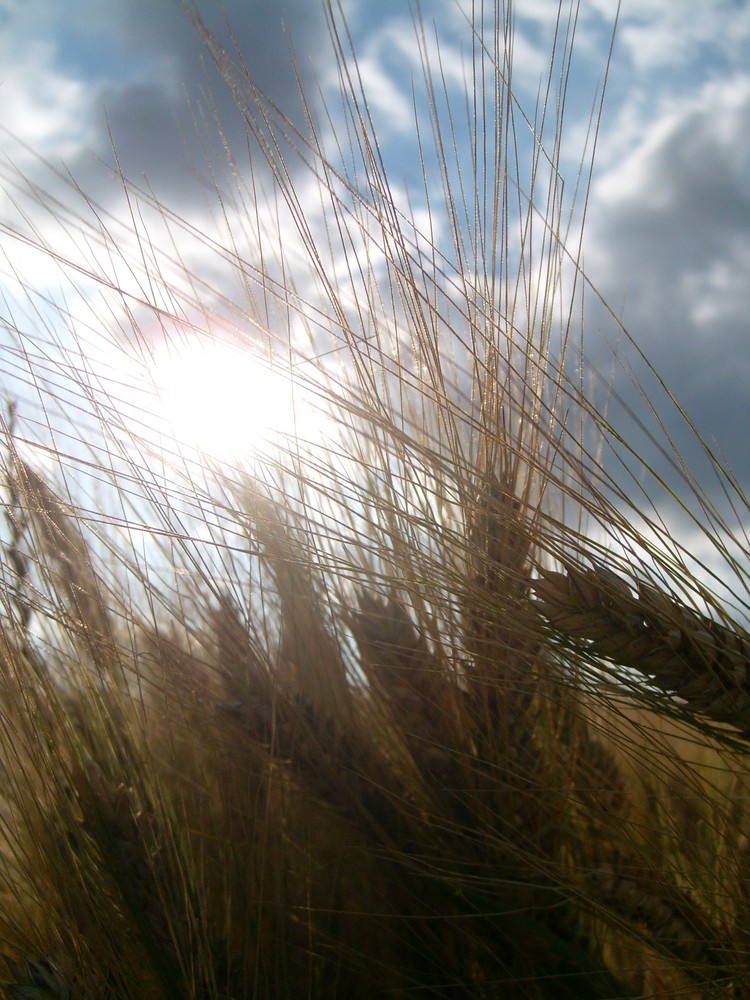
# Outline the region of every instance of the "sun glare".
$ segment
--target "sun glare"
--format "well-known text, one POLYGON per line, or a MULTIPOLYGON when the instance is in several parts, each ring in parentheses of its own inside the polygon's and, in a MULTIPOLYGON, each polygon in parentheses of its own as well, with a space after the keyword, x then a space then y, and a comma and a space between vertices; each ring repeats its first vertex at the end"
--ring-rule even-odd
POLYGON ((154 379, 163 417, 175 439, 218 459, 240 459, 244 456, 254 455, 297 433, 298 421, 304 419, 307 438, 318 420, 306 394, 289 369, 283 371, 279 365, 272 365, 246 347, 197 338, 175 344, 166 342, 156 350, 154 358, 154 379))

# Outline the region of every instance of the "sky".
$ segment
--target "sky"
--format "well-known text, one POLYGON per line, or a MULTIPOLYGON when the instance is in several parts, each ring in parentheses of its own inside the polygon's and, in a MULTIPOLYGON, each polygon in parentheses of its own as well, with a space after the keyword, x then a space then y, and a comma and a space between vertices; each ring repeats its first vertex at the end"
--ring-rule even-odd
MULTIPOLYGON (((750 495, 750 457, 746 427, 750 369, 750 4, 739 0, 622 0, 599 136, 583 246, 586 274, 712 446, 719 450, 750 495)), ((12 168, 64 199, 63 179, 49 174, 51 162, 116 219, 130 219, 120 184, 109 170, 116 148, 120 170, 205 233, 215 215, 206 195, 226 146, 241 164, 247 134, 240 114, 178 4, 165 0, 0 0, 0 146, 7 180, 12 168)), ((305 125, 299 83, 315 111, 335 96, 337 82, 325 18, 315 0, 223 0, 226 23, 212 0, 199 0, 200 11, 230 53, 236 47, 257 83, 299 128, 305 125)), ((420 69, 409 5, 401 0, 345 0, 343 7, 358 55, 360 71, 391 176, 419 209, 422 193, 414 140, 411 86, 420 69)), ((614 0, 581 0, 567 110, 563 165, 573 186, 590 116, 603 76, 617 4, 614 0)), ((546 71, 557 8, 556 0, 516 0, 515 85, 520 99, 533 109, 540 78, 546 71)), ((460 75, 459 37, 466 37, 467 2, 423 0, 422 15, 457 61, 446 60, 447 71, 460 75)), ((609 344, 591 353, 607 368, 607 350, 614 347, 638 361, 591 295, 587 323, 587 345, 609 344)), ((34 225, 52 243, 65 237, 30 209, 22 222, 7 193, 1 203, 3 220, 18 228, 34 225)), ((30 259, 25 278, 51 287, 58 278, 30 259)), ((24 249, 9 250, 3 273, 8 288, 24 249)), ((639 401, 624 379, 617 388, 636 411, 639 401)), ((194 269, 204 266, 196 245, 186 253, 194 269)), ((11 293, 6 291, 6 313, 16 322, 11 293)))

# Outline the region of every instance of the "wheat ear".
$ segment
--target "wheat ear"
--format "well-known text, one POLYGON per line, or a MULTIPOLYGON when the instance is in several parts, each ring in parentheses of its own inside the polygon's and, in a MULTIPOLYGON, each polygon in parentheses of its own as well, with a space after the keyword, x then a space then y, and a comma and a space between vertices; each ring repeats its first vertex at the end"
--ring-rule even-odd
MULTIPOLYGON (((66 620, 85 641, 93 661, 111 674, 113 643, 112 623, 102 581, 94 568, 92 555, 84 536, 77 510, 51 489, 38 473, 14 453, 7 477, 11 501, 16 505, 16 524, 25 528, 33 527, 37 534, 40 570, 47 574, 51 591, 63 593, 69 612, 66 620), (47 565, 42 564, 42 556, 46 557, 47 565)), ((120 677, 117 671, 114 675, 119 682, 120 677)), ((24 577, 28 570, 27 564, 24 568, 24 577)), ((17 541, 14 550, 19 551, 17 541)))
POLYGON ((714 925, 689 896, 682 891, 668 874, 634 856, 609 850, 598 867, 587 875, 588 886, 593 898, 637 928, 644 930, 655 948, 673 961, 693 983, 702 985, 709 982, 716 986, 722 981, 727 985, 738 973, 731 960, 731 936, 727 930, 714 925))
POLYGON ((33 960, 26 958, 16 962, 3 955, 13 981, 3 985, 10 1000, 71 1000, 71 992, 60 972, 51 962, 44 960, 33 960))
POLYGON ((693 713, 736 727, 745 738, 750 738, 750 635, 709 618, 649 584, 639 581, 636 594, 623 578, 605 568, 584 569, 567 565, 565 572, 540 571, 541 575, 533 581, 537 607, 552 627, 594 655, 637 670, 660 689, 681 699, 693 713))
POLYGON ((166 902, 158 884, 161 866, 159 837, 155 817, 138 808, 133 790, 121 782, 115 787, 107 778, 97 763, 85 755, 82 764, 74 769, 73 782, 83 817, 82 830, 98 844, 102 864, 118 889, 123 909, 128 912, 140 936, 144 952, 153 968, 155 996, 168 1000, 182 995, 182 971, 175 943, 175 932, 184 931, 182 915, 166 902))

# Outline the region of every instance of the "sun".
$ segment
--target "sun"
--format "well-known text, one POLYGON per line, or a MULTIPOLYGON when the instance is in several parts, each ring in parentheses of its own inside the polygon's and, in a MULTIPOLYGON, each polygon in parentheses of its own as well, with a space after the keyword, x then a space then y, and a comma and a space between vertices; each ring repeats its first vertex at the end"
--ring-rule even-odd
POLYGON ((152 373, 162 418, 175 440, 220 460, 235 460, 265 452, 296 435, 300 421, 304 420, 306 437, 319 424, 308 394, 291 368, 267 360, 247 346, 219 341, 209 336, 196 335, 174 341, 166 339, 154 349, 152 373))

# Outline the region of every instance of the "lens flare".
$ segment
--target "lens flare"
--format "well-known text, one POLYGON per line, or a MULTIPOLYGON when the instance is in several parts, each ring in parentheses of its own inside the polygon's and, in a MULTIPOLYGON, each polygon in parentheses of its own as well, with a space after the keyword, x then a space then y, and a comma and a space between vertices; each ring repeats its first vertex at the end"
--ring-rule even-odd
POLYGON ((295 434, 304 409, 305 424, 309 433, 312 409, 303 389, 295 379, 292 370, 262 358, 249 347, 218 341, 209 337, 196 337, 176 344, 166 341, 155 350, 152 372, 162 417, 176 440, 218 459, 237 459, 263 451, 295 434))

